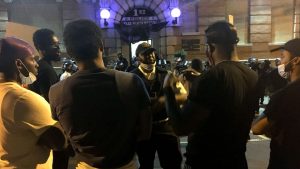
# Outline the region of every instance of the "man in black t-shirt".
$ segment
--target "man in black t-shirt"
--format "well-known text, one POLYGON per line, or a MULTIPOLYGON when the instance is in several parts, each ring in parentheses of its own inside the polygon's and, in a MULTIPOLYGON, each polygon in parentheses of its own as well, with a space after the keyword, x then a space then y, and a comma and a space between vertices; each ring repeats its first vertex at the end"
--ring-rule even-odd
MULTIPOLYGON (((59 81, 59 79, 52 65, 52 61, 60 61, 60 55, 59 40, 52 30, 48 29, 38 29, 33 35, 33 39, 34 45, 39 54, 40 59, 37 61, 39 66, 38 69, 38 73, 36 81, 28 86, 29 89, 40 95, 46 99, 49 103, 49 98, 48 96, 49 90, 51 86, 59 81)), ((53 151, 53 169, 68 169, 68 160, 69 158, 68 151, 53 151)))
POLYGON ((165 94, 167 101, 167 110, 176 133, 180 135, 189 135, 186 153, 186 168, 197 169, 203 168, 216 169, 247 169, 247 162, 245 157, 246 145, 249 134, 250 126, 256 109, 258 105, 258 98, 255 94, 256 89, 257 77, 256 73, 241 63, 233 60, 235 52, 235 46, 238 41, 237 34, 232 25, 226 22, 219 21, 209 26, 205 31, 207 40, 206 54, 212 67, 194 80, 187 100, 182 109, 179 109, 176 103, 173 90, 174 79, 170 73, 166 78, 164 85, 165 94))
POLYGON ((40 60, 38 60, 39 67, 38 70, 37 80, 32 84, 28 86, 30 90, 31 90, 39 94, 44 97, 47 101, 49 101, 48 94, 51 86, 59 81, 59 79, 52 65, 53 60, 54 61, 59 61, 60 59, 60 54, 59 41, 52 30, 48 29, 38 29, 33 35, 33 39, 34 45, 38 52, 39 52, 40 60))
POLYGON ((300 89, 300 39, 298 38, 289 41, 282 47, 278 48, 282 50, 281 61, 284 71, 281 75, 282 76, 289 79, 291 83, 274 94, 272 96, 269 103, 266 108, 264 113, 254 125, 253 124, 252 130, 254 134, 267 134, 271 137, 270 150, 271 148, 270 156, 269 165, 268 169, 296 169, 300 168, 300 130, 299 132, 300 124, 300 103, 299 105, 300 95, 299 93, 300 89))
POLYGON ((137 47, 136 51, 136 55, 137 59, 140 63, 139 67, 135 69, 131 72, 139 76, 143 81, 145 85, 151 99, 151 108, 153 116, 151 139, 143 141, 138 144, 137 154, 138 154, 140 165, 140 169, 153 169, 154 162, 156 151, 158 154, 160 164, 163 169, 180 169, 182 160, 181 153, 179 147, 179 139, 175 134, 169 122, 169 119, 166 112, 164 104, 163 88, 163 82, 167 71, 161 68, 156 66, 156 62, 155 49, 151 47, 151 45, 147 43, 142 43, 137 47))
POLYGON ((64 32, 64 40, 67 51, 70 56, 74 58, 78 66, 79 70, 67 79, 59 82, 51 87, 49 95, 51 108, 53 114, 59 121, 68 137, 75 152, 78 163, 78 168, 85 169, 89 169, 93 167, 98 168, 133 169, 137 169, 137 164, 135 158, 135 150, 138 141, 150 138, 152 116, 149 109, 150 100, 144 85, 140 78, 133 74, 105 69, 102 56, 104 47, 102 41, 101 29, 92 21, 83 19, 67 23, 64 32))

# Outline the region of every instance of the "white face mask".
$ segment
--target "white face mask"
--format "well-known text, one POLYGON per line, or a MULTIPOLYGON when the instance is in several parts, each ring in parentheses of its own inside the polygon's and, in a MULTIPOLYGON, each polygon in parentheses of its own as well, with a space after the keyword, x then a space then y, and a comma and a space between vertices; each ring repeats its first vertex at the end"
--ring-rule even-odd
POLYGON ((290 72, 292 68, 292 62, 297 58, 295 57, 286 64, 282 64, 278 66, 278 72, 280 76, 286 79, 288 79, 290 75, 290 72))
POLYGON ((153 64, 148 64, 140 63, 139 68, 139 69, 144 75, 147 80, 154 80, 155 78, 155 68, 156 62, 153 64), (144 70, 148 70, 150 73, 144 71, 144 70))
POLYGON ((27 69, 27 68, 21 60, 20 60, 22 65, 23 65, 26 71, 28 72, 29 76, 27 76, 27 77, 23 75, 19 69, 17 68, 19 72, 19 76, 21 80, 21 83, 24 85, 28 85, 34 83, 37 79, 35 75, 27 69))
POLYGON ((282 64, 278 66, 278 72, 281 77, 287 79, 289 78, 289 72, 286 72, 285 69, 285 64, 282 64))
POLYGON ((29 72, 29 76, 27 77, 25 76, 21 73, 19 73, 19 76, 21 80, 21 83, 27 85, 34 83, 37 79, 35 75, 33 73, 29 72))
POLYGON ((144 69, 150 71, 151 71, 155 68, 156 64, 156 62, 153 64, 148 64, 140 63, 140 66, 144 69))

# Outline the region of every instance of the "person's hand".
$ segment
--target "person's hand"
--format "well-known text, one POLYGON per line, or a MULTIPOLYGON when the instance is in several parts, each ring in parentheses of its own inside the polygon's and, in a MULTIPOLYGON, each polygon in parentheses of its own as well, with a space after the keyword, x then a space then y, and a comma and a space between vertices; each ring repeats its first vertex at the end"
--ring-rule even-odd
POLYGON ((22 87, 28 89, 29 88, 28 84, 21 84, 22 87))

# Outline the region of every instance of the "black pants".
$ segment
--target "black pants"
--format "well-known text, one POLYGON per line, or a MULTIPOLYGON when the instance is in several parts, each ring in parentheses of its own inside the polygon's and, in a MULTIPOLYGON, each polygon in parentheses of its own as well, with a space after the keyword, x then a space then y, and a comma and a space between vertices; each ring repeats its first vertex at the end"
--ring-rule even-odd
POLYGON ((53 169, 68 169, 69 155, 68 151, 66 150, 62 151, 53 151, 53 166, 52 164, 53 169))
POLYGON ((139 143, 138 145, 137 152, 140 165, 140 169, 153 169, 154 167, 154 162, 156 150, 158 155, 161 167, 164 169, 181 169, 182 156, 181 155, 178 137, 170 135, 158 134, 152 134, 150 140, 146 140, 139 143))
POLYGON ((229 153, 226 155, 218 156, 216 151, 215 155, 211 154, 215 151, 210 151, 212 152, 203 153, 203 155, 201 156, 195 157, 191 157, 187 155, 185 164, 183 169, 248 169, 248 167, 246 157, 244 153, 235 154, 231 154, 229 153))

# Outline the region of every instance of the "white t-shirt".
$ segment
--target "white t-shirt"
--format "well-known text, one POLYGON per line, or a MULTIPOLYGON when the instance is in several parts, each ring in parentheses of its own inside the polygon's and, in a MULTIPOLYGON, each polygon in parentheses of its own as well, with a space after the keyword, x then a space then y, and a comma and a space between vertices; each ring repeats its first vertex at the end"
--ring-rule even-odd
POLYGON ((22 87, 16 83, 12 82, 8 82, 4 83, 0 83, 0 155, 0 169, 52 169, 52 152, 49 148, 42 146, 36 144, 41 134, 46 131, 49 126, 53 125, 57 122, 51 118, 51 114, 50 107, 47 101, 37 94, 22 87))
POLYGON ((61 81, 71 76, 71 73, 70 73, 66 71, 60 76, 60 81, 61 81))

